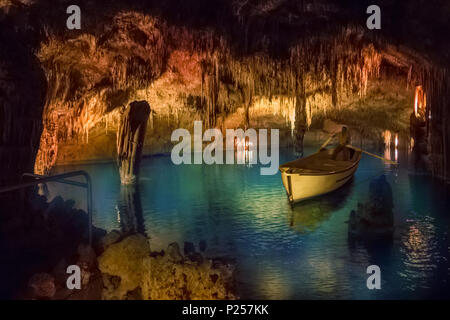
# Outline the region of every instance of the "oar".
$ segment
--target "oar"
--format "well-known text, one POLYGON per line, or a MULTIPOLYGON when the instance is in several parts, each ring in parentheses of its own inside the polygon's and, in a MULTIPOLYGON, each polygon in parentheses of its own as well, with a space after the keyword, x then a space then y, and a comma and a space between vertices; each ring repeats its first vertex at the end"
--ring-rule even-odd
POLYGON ((323 143, 319 149, 319 151, 327 146, 331 140, 335 135, 337 133, 332 133, 334 134, 330 135, 330 137, 323 143))
POLYGON ((362 152, 374 157, 385 161, 391 164, 398 165, 398 163, 394 161, 387 159, 377 155, 361 149, 353 146, 351 145, 346 145, 346 147, 354 149, 354 150, 362 152))

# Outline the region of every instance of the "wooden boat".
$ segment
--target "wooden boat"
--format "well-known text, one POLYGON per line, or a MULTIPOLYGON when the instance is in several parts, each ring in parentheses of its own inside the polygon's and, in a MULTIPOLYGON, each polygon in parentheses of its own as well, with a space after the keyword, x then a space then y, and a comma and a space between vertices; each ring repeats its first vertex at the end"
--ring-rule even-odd
POLYGON ((341 187, 351 179, 356 171, 362 155, 362 151, 357 151, 353 149, 349 149, 350 153, 350 160, 346 161, 340 160, 333 160, 331 157, 334 149, 324 149, 307 157, 298 159, 284 164, 279 167, 282 177, 282 181, 290 201, 296 202, 311 198, 331 192, 341 187))

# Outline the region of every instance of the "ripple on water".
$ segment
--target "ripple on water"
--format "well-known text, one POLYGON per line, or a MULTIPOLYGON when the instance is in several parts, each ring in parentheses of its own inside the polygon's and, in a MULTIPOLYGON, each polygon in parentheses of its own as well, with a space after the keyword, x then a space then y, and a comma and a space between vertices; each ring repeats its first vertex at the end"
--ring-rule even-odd
POLYGON ((442 258, 438 249, 438 242, 434 218, 429 216, 425 216, 407 220, 405 229, 402 233, 400 251, 404 258, 402 259, 404 268, 399 273, 402 277, 406 287, 410 290, 416 290, 419 288, 431 288, 434 278, 436 274, 436 270, 442 258))

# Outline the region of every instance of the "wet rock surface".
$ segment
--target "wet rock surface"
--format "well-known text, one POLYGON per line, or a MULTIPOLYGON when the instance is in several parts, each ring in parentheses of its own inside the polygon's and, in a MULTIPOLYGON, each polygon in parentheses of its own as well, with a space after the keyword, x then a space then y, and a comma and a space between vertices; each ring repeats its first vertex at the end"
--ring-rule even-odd
POLYGON ((349 235, 363 238, 382 237, 392 237, 394 229, 393 220, 393 211, 394 205, 393 201, 392 190, 384 175, 374 179, 370 183, 368 200, 363 203, 358 203, 356 211, 352 210, 348 221, 349 235))
POLYGON ((130 235, 119 242, 109 246, 99 258, 99 268, 103 274, 104 288, 102 295, 103 299, 149 299, 153 300, 166 299, 237 299, 233 292, 234 285, 233 280, 234 266, 218 260, 206 259, 200 253, 189 250, 189 258, 182 255, 178 244, 173 243, 168 246, 167 253, 163 252, 152 254, 147 238, 141 235, 130 235))
POLYGON ((413 140, 412 155, 410 166, 414 172, 423 174, 430 172, 431 165, 429 157, 428 143, 427 140, 427 127, 425 119, 425 115, 421 114, 420 113, 417 117, 413 111, 410 117, 410 135, 413 140))
POLYGON ((113 230, 109 232, 104 236, 100 239, 98 246, 98 250, 102 252, 108 247, 113 244, 119 241, 123 236, 121 232, 117 230, 113 230))

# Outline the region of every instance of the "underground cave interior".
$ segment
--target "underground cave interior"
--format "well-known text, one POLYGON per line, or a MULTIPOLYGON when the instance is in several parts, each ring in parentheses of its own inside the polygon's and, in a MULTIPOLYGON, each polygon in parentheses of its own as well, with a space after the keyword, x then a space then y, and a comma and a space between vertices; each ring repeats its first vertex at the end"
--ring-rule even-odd
MULTIPOLYGON (((1 42, 9 44, 0 48, 0 82, 2 108, 0 110, 0 155, 3 169, 0 176, 0 187, 20 183, 22 173, 52 174, 61 170, 57 168, 112 162, 117 158, 116 137, 122 116, 132 101, 147 101, 151 108, 143 147, 143 156, 168 154, 173 145, 170 138, 172 131, 180 127, 192 131, 193 119, 203 121, 204 126, 224 130, 228 128, 280 128, 281 147, 303 154, 309 140, 326 139, 321 131, 329 120, 350 127, 356 144, 384 153, 386 144, 405 149, 411 158, 408 164, 410 172, 427 173, 438 180, 450 181, 450 130, 447 124, 450 93, 448 76, 448 18, 450 6, 443 2, 440 8, 422 7, 422 1, 412 1, 409 5, 383 0, 383 28, 379 32, 370 31, 360 22, 366 18, 364 1, 356 3, 350 0, 337 4, 330 1, 78 1, 83 10, 83 26, 81 30, 66 30, 60 11, 66 9, 68 1, 60 1, 60 8, 50 1, 1 1, 1 42)), ((62 257, 36 253, 50 245, 51 239, 64 236, 49 234, 45 241, 32 238, 11 241, 45 223, 33 220, 26 213, 16 215, 19 194, 2 195, 2 241, 7 253, 39 241, 41 248, 34 253, 43 257, 33 259, 33 254, 24 254, 38 266, 25 267, 21 270, 26 276, 16 276, 22 286, 32 269, 44 270, 62 257)), ((61 241, 69 257, 77 248, 61 241)))

